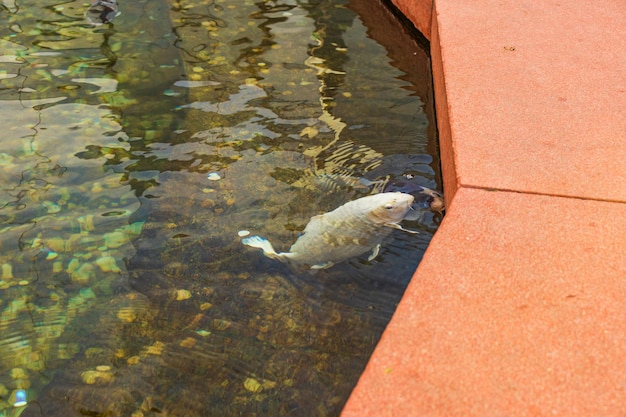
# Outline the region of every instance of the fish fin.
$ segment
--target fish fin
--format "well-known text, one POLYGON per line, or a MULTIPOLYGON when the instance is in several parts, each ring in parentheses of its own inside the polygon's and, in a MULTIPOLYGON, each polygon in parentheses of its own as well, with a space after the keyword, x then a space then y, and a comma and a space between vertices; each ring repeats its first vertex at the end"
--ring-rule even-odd
POLYGON ((377 244, 373 249, 373 250, 369 257, 368 256, 368 261, 371 261, 377 257, 379 253, 381 246, 381 244, 377 244))
POLYGON ((323 226, 319 224, 324 221, 323 220, 324 216, 325 215, 322 214, 311 217, 311 218, 302 233, 301 236, 306 234, 309 231, 315 230, 323 226))
POLYGON ((427 195, 434 198, 443 198, 443 195, 437 191, 431 189, 426 187, 420 186, 421 189, 420 193, 423 194, 427 195))
POLYGON ((329 268, 335 264, 332 262, 326 262, 328 263, 319 264, 311 266, 311 269, 317 270, 318 269, 325 269, 329 268))
POLYGON ((262 249, 265 256, 274 259, 281 259, 282 257, 274 249, 270 242, 266 239, 262 237, 258 236, 253 236, 242 239, 242 243, 247 246, 258 248, 262 249))
POLYGON ((418 234, 421 232, 417 231, 403 228, 401 225, 394 223, 387 223, 383 225, 393 228, 404 231, 410 233, 414 234, 418 234))

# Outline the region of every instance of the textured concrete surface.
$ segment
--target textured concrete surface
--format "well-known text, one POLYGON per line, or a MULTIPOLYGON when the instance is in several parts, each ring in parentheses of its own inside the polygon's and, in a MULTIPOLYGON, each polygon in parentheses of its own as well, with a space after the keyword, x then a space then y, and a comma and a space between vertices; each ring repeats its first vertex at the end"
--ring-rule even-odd
POLYGON ((626 307, 626 249, 624 243, 626 224, 623 204, 516 193, 460 188, 441 228, 435 237, 342 416, 447 416, 624 415, 626 411, 626 307))
MULTIPOLYGON (((435 0, 431 22, 416 22, 417 29, 429 26, 444 182, 450 208, 346 407, 341 417, 428 416, 537 416, 541 415, 626 416, 626 53, 626 8, 622 2, 475 0, 435 0)), ((393 0, 410 19, 422 19, 431 1, 393 0)))
POLYGON ((626 201, 626 61, 624 29, 626 22, 626 4, 620 1, 597 2, 548 0, 539 2, 506 0, 442 1, 435 2, 437 44, 431 47, 438 50, 454 143, 457 182, 462 186, 489 188, 614 201, 626 201))

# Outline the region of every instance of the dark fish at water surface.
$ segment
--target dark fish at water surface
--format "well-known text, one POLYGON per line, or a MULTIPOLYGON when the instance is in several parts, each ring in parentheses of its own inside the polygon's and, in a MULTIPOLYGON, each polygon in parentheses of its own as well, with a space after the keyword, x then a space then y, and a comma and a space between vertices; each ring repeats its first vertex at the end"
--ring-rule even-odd
POLYGON ((312 269, 326 269, 337 263, 370 251, 373 251, 367 260, 373 260, 378 254, 383 239, 391 233, 393 228, 413 233, 419 232, 405 229, 399 224, 410 212, 414 197, 410 194, 395 192, 387 192, 368 196, 349 202, 330 212, 312 217, 303 233, 291 247, 289 252, 277 253, 267 239, 258 236, 254 236, 241 240, 244 245, 262 249, 265 256, 285 262, 310 265, 312 269))

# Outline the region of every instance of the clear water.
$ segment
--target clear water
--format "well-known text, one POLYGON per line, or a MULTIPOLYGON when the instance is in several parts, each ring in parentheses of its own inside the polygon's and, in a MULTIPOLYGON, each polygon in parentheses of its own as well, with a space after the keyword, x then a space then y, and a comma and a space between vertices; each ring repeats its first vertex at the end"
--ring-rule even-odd
POLYGON ((119 1, 120 14, 109 24, 94 27, 84 19, 89 2, 27 1, 3 0, 0 10, 0 107, 3 119, 0 140, 0 415, 93 416, 338 416, 441 219, 426 210, 420 220, 404 224, 421 232, 418 236, 394 231, 377 258, 369 262, 366 255, 317 272, 278 263, 241 244, 240 230, 267 237, 280 250, 287 250, 311 217, 373 191, 345 178, 405 179, 437 190, 440 184, 427 52, 375 1, 163 1, 119 1), (13 407, 17 390, 26 390, 29 406, 13 407))

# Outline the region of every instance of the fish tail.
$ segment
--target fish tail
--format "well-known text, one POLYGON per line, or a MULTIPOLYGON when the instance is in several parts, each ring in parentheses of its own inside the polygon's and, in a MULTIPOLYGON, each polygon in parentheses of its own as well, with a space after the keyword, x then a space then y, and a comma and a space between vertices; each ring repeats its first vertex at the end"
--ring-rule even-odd
POLYGON ((251 247, 258 248, 262 249, 265 256, 273 259, 277 259, 282 260, 282 257, 275 250, 271 244, 268 240, 262 237, 258 236, 253 236, 242 239, 243 244, 251 247))

